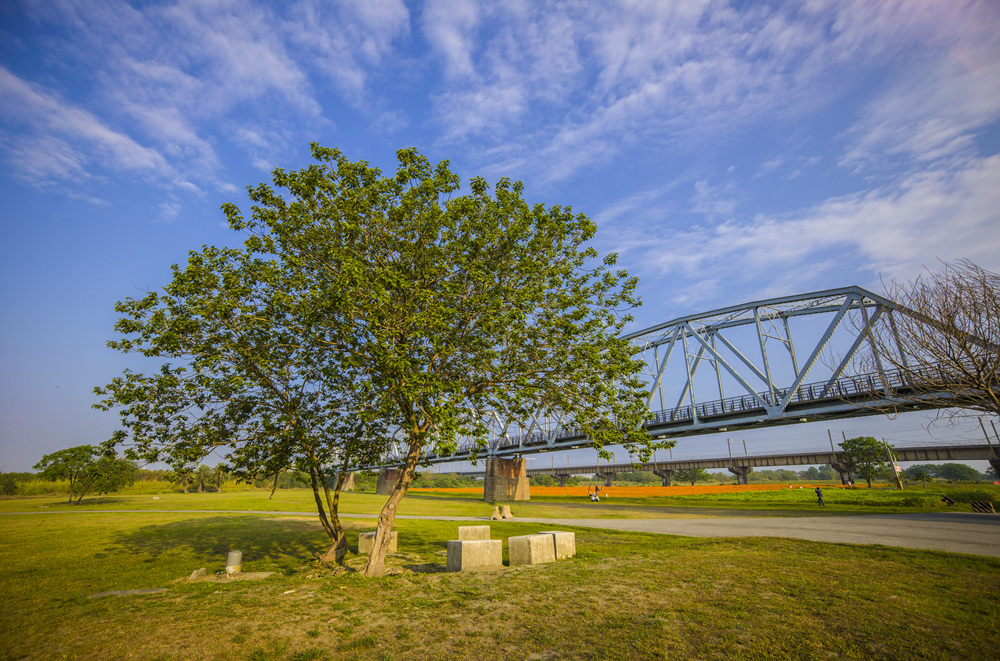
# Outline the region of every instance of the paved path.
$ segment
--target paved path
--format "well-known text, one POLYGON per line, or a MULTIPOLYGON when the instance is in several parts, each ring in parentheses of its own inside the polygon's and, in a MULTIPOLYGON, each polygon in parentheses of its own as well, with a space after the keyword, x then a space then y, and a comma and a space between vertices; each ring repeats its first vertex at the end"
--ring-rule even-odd
MULTIPOLYGON (((550 528, 554 526, 572 526, 700 537, 783 537, 835 543, 870 544, 926 549, 1000 557, 1000 515, 949 512, 944 513, 808 517, 737 517, 632 519, 516 518, 512 522, 540 524, 550 528)), ((315 512, 202 510, 157 510, 93 510, 82 512, 13 512, 4 514, 81 514, 126 513, 259 514, 278 516, 316 516, 315 512)), ((420 519, 477 522, 488 520, 484 517, 430 516, 397 515, 398 519, 420 519)), ((376 518, 377 514, 341 514, 342 518, 376 518)))
POLYGON ((870 544, 926 549, 1000 557, 1000 515, 964 513, 929 513, 917 514, 806 517, 718 517, 699 519, 515 519, 521 522, 534 522, 558 526, 577 526, 697 537, 783 537, 835 543, 870 544))

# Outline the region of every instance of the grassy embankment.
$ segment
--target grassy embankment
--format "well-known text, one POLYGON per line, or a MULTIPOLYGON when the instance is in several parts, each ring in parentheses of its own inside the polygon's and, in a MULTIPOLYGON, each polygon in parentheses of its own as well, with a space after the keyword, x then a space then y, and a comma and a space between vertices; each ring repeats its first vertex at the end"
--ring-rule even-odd
MULTIPOLYGON (((325 537, 313 518, 278 516, 277 511, 309 511, 307 492, 279 492, 269 501, 265 492, 111 497, 78 507, 38 498, 1 500, 2 510, 87 512, 83 516, 9 515, 0 517, 0 641, 0 658, 292 659, 667 658, 990 658, 995 650, 994 631, 1000 620, 1000 560, 944 553, 775 539, 698 539, 577 529, 578 557, 550 565, 466 574, 442 574, 446 540, 456 537, 458 522, 397 520, 401 551, 389 560, 404 573, 372 581, 319 569, 308 558, 324 547, 325 537), (197 583, 178 582, 199 566, 221 572, 228 549, 243 550, 245 571, 276 571, 276 576, 261 582, 197 583), (147 512, 117 515, 105 509, 137 509, 140 502, 167 509, 276 509, 275 515, 147 512), (159 594, 88 598, 102 591, 167 587, 159 594)), ((482 516, 489 506, 470 497, 414 493, 403 512, 482 516)), ((538 524, 493 522, 494 539, 538 531, 538 524)), ((348 494, 349 509, 376 509, 383 498, 368 494, 348 494)), ((516 512, 526 507, 581 510, 577 502, 518 502, 516 512)), ((373 522, 350 520, 351 544, 373 522)), ((357 567, 364 559, 351 555, 350 564, 357 567)))
MULTIPOLYGON (((987 484, 938 484, 925 487, 911 487, 903 491, 863 488, 845 489, 823 484, 826 507, 819 508, 811 486, 790 488, 786 485, 708 485, 693 487, 613 487, 603 490, 601 503, 590 503, 585 487, 534 487, 531 501, 511 503, 516 515, 523 517, 566 518, 650 518, 683 516, 728 515, 732 509, 744 514, 786 516, 897 513, 967 510, 969 500, 989 500, 1000 504, 1000 487, 987 484), (946 493, 959 503, 951 508, 940 500, 946 493)), ((79 506, 68 504, 65 496, 0 497, 0 512, 33 511, 63 511, 123 509, 163 510, 170 509, 313 512, 315 507, 311 491, 304 489, 278 489, 272 497, 269 490, 227 490, 221 493, 188 494, 167 490, 157 493, 128 491, 101 497, 87 496, 79 506)), ((481 500, 481 490, 413 490, 404 498, 399 514, 415 516, 488 516, 492 508, 481 500)), ((385 497, 369 493, 348 492, 342 495, 342 512, 353 514, 376 514, 385 502, 385 497)))

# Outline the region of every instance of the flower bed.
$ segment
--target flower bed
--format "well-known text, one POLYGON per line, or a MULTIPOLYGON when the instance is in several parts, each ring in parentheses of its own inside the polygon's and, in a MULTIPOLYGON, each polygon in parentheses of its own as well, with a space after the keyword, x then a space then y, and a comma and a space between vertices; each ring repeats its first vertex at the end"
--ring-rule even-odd
MULTIPOLYGON (((806 489, 812 490, 817 485, 797 484, 782 484, 771 483, 767 484, 734 485, 713 484, 690 486, 622 486, 600 487, 601 497, 622 497, 635 498, 736 493, 806 489)), ((530 491, 532 495, 543 496, 577 496, 586 497, 593 489, 593 485, 563 486, 531 486, 530 491)), ((482 494, 482 487, 467 488, 431 489, 421 488, 409 490, 414 492, 431 491, 461 494, 482 494)), ((822 484, 823 489, 846 488, 845 485, 822 484)))

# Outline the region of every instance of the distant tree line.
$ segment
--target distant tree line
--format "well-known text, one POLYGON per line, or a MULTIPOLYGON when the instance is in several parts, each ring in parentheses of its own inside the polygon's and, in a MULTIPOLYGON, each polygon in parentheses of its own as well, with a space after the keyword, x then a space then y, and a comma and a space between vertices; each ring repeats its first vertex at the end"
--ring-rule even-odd
POLYGON ((951 482, 973 482, 996 479, 990 474, 984 474, 965 464, 955 463, 946 463, 942 464, 917 464, 904 469, 903 473, 909 480, 920 481, 921 474, 925 474, 931 478, 951 482))

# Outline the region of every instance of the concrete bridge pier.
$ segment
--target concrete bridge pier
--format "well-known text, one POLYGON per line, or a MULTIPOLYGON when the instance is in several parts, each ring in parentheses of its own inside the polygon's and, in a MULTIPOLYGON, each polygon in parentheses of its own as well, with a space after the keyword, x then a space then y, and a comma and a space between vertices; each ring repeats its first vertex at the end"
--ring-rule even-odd
POLYGON ((731 465, 727 467, 729 471, 737 476, 738 484, 747 485, 748 483, 748 476, 754 469, 750 466, 745 466, 731 465))
POLYGON ((996 472, 999 477, 1000 475, 1000 458, 993 459, 988 460, 990 464, 996 472))
POLYGON ((399 469, 382 468, 379 472, 376 485, 376 494, 381 495, 391 495, 399 478, 400 473, 399 469))
MULTIPOLYGON (((349 472, 346 477, 341 488, 342 491, 346 492, 355 490, 354 472, 349 472)), ((339 480, 339 474, 338 477, 339 480)))
POLYGON ((565 487, 568 479, 572 477, 572 474, 564 473, 557 473, 552 476, 558 479, 558 483, 560 487, 565 487))
POLYGON ((616 473, 604 472, 600 472, 596 475, 604 480, 604 487, 612 487, 612 480, 616 473))
POLYGON ((671 486, 671 479, 673 475, 676 471, 672 469, 661 469, 657 470, 654 470, 653 473, 661 478, 662 486, 671 486))
POLYGON ((852 468, 850 465, 843 463, 835 462, 830 464, 833 469, 839 473, 843 485, 854 482, 854 477, 852 468))
POLYGON ((530 487, 528 478, 526 474, 526 462, 524 458, 503 458, 493 457, 486 460, 486 465, 484 483, 484 500, 488 502, 494 502, 530 500, 530 487))

